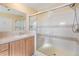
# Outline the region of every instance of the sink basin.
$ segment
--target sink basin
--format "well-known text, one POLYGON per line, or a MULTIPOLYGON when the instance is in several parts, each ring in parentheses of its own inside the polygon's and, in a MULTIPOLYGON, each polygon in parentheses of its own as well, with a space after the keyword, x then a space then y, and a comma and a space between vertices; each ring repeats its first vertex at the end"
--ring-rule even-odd
POLYGON ((10 34, 17 35, 23 35, 27 33, 23 32, 13 32, 10 34))

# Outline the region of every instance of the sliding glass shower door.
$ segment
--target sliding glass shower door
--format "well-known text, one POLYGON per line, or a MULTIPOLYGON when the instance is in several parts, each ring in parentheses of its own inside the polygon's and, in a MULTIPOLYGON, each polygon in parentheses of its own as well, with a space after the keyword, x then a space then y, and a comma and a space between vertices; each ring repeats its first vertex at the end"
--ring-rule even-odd
MULTIPOLYGON (((32 17, 36 17, 36 20, 33 22, 36 22, 36 31, 35 29, 37 38, 36 41, 36 45, 37 51, 38 51, 46 55, 51 56, 55 55, 56 57, 56 55, 61 56, 70 56, 74 55, 72 56, 79 55, 79 49, 78 51, 79 47, 79 40, 78 42, 79 37, 78 39, 79 34, 77 33, 73 33, 72 28, 73 21, 74 17, 74 13, 72 9, 71 8, 67 6, 67 7, 62 8, 52 11, 48 11, 50 12, 42 13, 34 16, 30 16, 32 17)), ((33 24, 31 22, 32 18, 31 18, 30 23, 33 24)), ((77 12, 79 12, 78 9, 77 12)))

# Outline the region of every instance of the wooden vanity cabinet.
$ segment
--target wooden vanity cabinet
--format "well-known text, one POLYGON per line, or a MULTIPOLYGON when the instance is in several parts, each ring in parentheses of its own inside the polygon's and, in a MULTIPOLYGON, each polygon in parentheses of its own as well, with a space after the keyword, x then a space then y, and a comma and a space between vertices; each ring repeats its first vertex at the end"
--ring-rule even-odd
POLYGON ((29 56, 33 55, 34 51, 34 37, 28 37, 30 38, 25 38, 21 40, 16 40, 18 41, 11 42, 7 44, 1 44, 0 47, 0 56, 29 56))
POLYGON ((28 37, 30 38, 25 38, 21 40, 14 42, 10 43, 10 56, 31 56, 34 52, 34 37, 28 37))

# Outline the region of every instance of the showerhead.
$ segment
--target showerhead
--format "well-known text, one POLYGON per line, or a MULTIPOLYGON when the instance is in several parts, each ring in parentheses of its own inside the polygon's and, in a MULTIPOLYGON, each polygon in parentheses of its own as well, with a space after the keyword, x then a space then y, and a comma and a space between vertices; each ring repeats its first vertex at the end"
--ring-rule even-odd
POLYGON ((71 4, 68 6, 74 10, 76 8, 76 4, 74 3, 72 4, 71 4))
POLYGON ((79 25, 77 17, 77 13, 76 9, 77 5, 74 3, 70 5, 69 5, 74 11, 74 19, 72 27, 72 31, 78 33, 79 33, 79 25), (76 24, 75 25, 75 23, 76 23, 76 24))
POLYGON ((75 3, 69 5, 70 7, 74 7, 75 5, 75 3))

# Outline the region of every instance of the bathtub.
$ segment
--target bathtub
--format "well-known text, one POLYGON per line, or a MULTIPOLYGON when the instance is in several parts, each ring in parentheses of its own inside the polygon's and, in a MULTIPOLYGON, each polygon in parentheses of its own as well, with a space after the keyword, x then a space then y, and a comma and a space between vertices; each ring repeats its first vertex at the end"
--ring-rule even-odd
POLYGON ((59 38, 55 37, 57 38, 51 38, 51 36, 48 43, 45 43, 46 38, 45 40, 46 37, 47 39, 47 36, 39 35, 37 37, 37 41, 36 46, 37 44, 36 49, 36 50, 39 56, 40 54, 46 56, 44 55, 49 56, 79 56, 79 45, 78 41, 74 38, 63 38, 57 37, 59 38))

